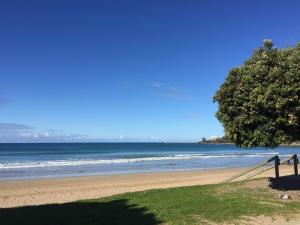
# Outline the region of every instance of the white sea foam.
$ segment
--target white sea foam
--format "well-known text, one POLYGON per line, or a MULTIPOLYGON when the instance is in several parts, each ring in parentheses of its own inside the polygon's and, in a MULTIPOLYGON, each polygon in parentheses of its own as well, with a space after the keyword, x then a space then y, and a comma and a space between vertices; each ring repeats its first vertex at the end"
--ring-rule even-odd
POLYGON ((0 170, 30 168, 56 167, 71 166, 98 165, 105 164, 112 164, 129 163, 144 162, 151 161, 174 160, 183 160, 200 159, 223 158, 249 157, 266 157, 266 156, 278 154, 279 153, 264 153, 242 154, 228 153, 220 154, 178 154, 170 156, 146 157, 137 158, 133 158, 127 159, 128 158, 112 159, 93 159, 71 160, 60 160, 46 161, 24 162, 18 162, 0 163, 0 170))

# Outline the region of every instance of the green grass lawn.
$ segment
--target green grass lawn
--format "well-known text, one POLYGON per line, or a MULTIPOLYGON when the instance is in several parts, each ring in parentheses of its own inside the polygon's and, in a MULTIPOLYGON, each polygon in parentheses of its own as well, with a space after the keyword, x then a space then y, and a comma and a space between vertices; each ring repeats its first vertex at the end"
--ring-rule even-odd
MULTIPOLYGON (((259 215, 274 216, 276 215, 291 216, 300 210, 300 203, 294 200, 284 201, 279 199, 276 193, 269 188, 261 187, 254 187, 245 182, 238 182, 229 184, 196 186, 154 190, 123 194, 110 197, 96 199, 62 204, 53 204, 38 206, 19 207, 8 209, 0 209, 0 224, 7 225, 70 225, 146 225, 165 224, 169 225, 200 224, 205 224, 209 221, 219 224, 223 222, 233 222, 238 224, 237 220, 244 216, 255 216, 259 215)), ((266 179, 255 180, 265 182, 266 179)))

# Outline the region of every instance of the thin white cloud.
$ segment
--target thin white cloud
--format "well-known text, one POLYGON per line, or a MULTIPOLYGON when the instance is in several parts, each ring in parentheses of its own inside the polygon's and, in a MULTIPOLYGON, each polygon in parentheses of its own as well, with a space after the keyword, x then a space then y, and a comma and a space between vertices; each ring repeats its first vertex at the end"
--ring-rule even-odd
POLYGON ((153 81, 155 82, 150 83, 150 86, 154 88, 162 88, 163 86, 163 84, 162 83, 158 81, 153 81))
POLYGON ((142 82, 139 83, 131 81, 126 80, 120 82, 120 87, 125 88, 131 88, 148 89, 150 88, 154 94, 165 98, 169 98, 177 100, 190 100, 193 98, 185 92, 183 89, 177 86, 175 86, 171 84, 164 83, 160 81, 142 82))
POLYGON ((89 136, 85 135, 76 134, 72 134, 56 130, 40 130, 32 126, 24 125, 25 124, 7 123, 0 123, 0 142, 54 142, 81 141, 85 141, 89 139, 89 136))
POLYGON ((34 127, 22 124, 12 123, 0 123, 0 143, 10 143, 8 142, 17 143, 21 143, 26 142, 30 143, 41 142, 161 142, 161 138, 157 136, 143 137, 129 137, 122 135, 115 137, 93 137, 86 135, 78 134, 63 132, 59 130, 50 129, 46 130, 41 130, 34 127))
POLYGON ((125 80, 120 82, 120 87, 123 88, 128 88, 133 86, 133 82, 132 82, 128 80, 125 80))
POLYGON ((169 98, 175 99, 178 100, 191 100, 192 98, 192 97, 184 93, 182 90, 178 89, 166 89, 162 94, 162 96, 169 98))
POLYGON ((170 98, 178 100, 191 100, 192 98, 192 97, 186 94, 182 89, 177 86, 175 86, 170 84, 166 84, 159 81, 154 81, 149 84, 149 86, 159 92, 158 93, 158 94, 163 97, 170 98))

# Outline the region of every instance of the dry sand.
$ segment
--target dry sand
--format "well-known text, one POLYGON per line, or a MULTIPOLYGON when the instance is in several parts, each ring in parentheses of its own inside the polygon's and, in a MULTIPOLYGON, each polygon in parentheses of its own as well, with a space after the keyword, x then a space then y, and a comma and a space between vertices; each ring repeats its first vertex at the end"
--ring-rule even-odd
MULTIPOLYGON (((88 199, 114 195, 122 193, 146 190, 150 189, 174 187, 219 183, 226 179, 246 169, 244 168, 234 168, 230 169, 220 169, 193 171, 150 173, 121 175, 78 177, 54 179, 20 180, 12 181, 0 181, 0 208, 30 205, 36 205, 52 203, 62 203, 84 199, 88 199)), ((280 171, 282 175, 292 174, 292 167, 281 167, 280 171)), ((273 176, 274 170, 265 173, 260 176, 273 176)))

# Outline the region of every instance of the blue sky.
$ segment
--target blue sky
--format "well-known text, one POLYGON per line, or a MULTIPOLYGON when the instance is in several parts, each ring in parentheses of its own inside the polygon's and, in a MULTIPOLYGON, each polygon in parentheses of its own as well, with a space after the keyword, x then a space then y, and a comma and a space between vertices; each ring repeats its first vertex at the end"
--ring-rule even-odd
POLYGON ((261 43, 266 38, 271 38, 278 48, 296 44, 300 39, 300 1, 252 1, 178 1, 174 0, 158 1, 48 1, 0 1, 0 142, 94 141, 196 141, 212 135, 223 136, 223 128, 214 116, 218 106, 212 102, 212 97, 232 67, 242 64, 261 43))

